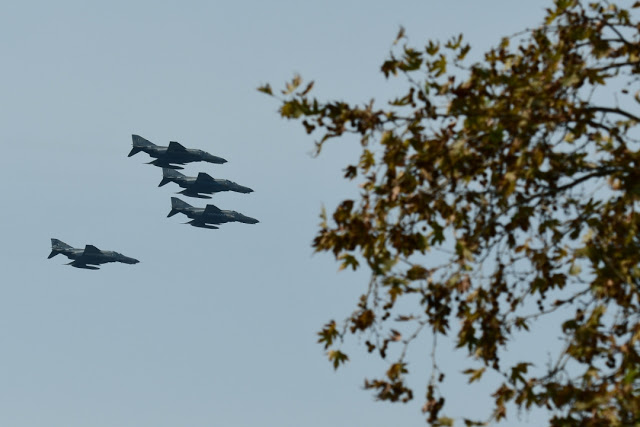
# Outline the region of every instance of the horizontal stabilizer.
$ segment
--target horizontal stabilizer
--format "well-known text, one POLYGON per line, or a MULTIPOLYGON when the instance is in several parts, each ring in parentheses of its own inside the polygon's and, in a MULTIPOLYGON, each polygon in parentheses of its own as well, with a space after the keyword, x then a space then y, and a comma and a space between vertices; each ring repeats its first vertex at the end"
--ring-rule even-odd
POLYGON ((163 178, 158 186, 159 187, 161 187, 172 181, 171 179, 164 177, 163 178))
POLYGON ((182 209, 184 209, 192 207, 192 206, 175 197, 171 197, 171 202, 172 208, 170 212, 167 216, 168 217, 174 216, 175 214, 180 213, 182 209))
POLYGON ((130 152, 129 151, 128 157, 130 157, 136 154, 141 151, 142 151, 142 149, 138 147, 133 147, 130 152))
POLYGON ((60 253, 60 252, 54 249, 55 250, 52 250, 47 259, 48 259, 52 258, 60 253))

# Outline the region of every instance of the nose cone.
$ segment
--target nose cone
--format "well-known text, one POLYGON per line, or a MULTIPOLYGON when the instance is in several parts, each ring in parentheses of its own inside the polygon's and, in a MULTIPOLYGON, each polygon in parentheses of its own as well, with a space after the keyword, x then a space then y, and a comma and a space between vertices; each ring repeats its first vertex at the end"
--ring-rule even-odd
POLYGON ((254 191, 251 188, 238 185, 235 190, 238 192, 246 194, 251 193, 254 191))
POLYGON ((139 263, 139 260, 129 257, 124 256, 121 262, 128 264, 135 264, 139 263))
POLYGON ((216 164, 223 164, 227 162, 227 160, 223 158, 212 155, 208 153, 206 153, 202 156, 204 161, 216 164))
POLYGON ((247 223, 252 224, 260 223, 258 222, 260 221, 254 218, 247 218, 247 223))

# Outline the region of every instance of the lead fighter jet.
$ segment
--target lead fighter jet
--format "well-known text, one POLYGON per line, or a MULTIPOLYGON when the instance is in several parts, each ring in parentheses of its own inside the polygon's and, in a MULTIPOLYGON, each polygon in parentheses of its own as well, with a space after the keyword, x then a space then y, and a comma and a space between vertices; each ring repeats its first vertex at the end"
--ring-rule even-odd
POLYGON ((174 169, 184 169, 173 164, 183 165, 187 163, 202 161, 218 164, 222 164, 228 161, 224 159, 210 154, 202 150, 187 148, 175 141, 171 141, 167 147, 158 146, 145 139, 138 135, 132 135, 132 141, 133 147, 127 157, 130 157, 142 151, 157 159, 149 163, 159 167, 174 169))
POLYGON ((222 179, 215 179, 206 173, 200 172, 197 177, 189 177, 179 172, 167 168, 163 168, 163 178, 158 187, 163 186, 170 182, 174 182, 184 189, 180 194, 197 198, 210 199, 211 197, 199 193, 210 194, 226 191, 232 191, 242 193, 250 193, 254 191, 251 188, 245 187, 231 181, 222 179))
POLYGON ((204 208, 196 208, 173 196, 171 199, 172 204, 172 208, 168 216, 169 217, 181 212, 192 220, 186 223, 195 227, 211 229, 218 229, 217 225, 228 222, 240 222, 250 224, 254 224, 259 222, 258 220, 244 215, 234 211, 222 210, 213 205, 209 204, 204 208))
POLYGON ((48 258, 49 259, 59 254, 63 254, 73 261, 67 264, 77 268, 96 270, 100 269, 96 265, 113 262, 119 262, 129 264, 136 264, 140 262, 136 259, 125 256, 117 252, 111 251, 101 250, 92 245, 86 245, 84 249, 78 248, 74 248, 59 240, 51 238, 52 250, 48 258))

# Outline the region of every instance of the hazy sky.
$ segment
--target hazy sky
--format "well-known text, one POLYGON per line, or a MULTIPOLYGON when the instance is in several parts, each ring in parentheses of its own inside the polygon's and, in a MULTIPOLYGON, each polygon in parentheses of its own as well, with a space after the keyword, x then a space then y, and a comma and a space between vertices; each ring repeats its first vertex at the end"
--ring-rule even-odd
MULTIPOLYGON (((276 101, 255 90, 268 81, 277 89, 295 73, 316 81, 316 96, 361 103, 390 96, 400 82, 386 82, 379 69, 401 24, 414 45, 464 32, 475 57, 502 37, 539 23, 551 1, 409 1, 125 1, 4 1, 0 6, 0 130, 1 134, 0 187, 2 196, 0 261, 3 273, 0 288, 0 425, 13 427, 242 426, 422 426, 423 388, 417 387, 415 401, 406 405, 378 403, 362 387, 363 377, 379 374, 381 366, 359 346, 346 367, 334 373, 314 335, 327 320, 348 316, 369 275, 337 271, 337 264, 326 254, 314 256, 310 244, 316 232, 321 205, 331 209, 355 190, 341 178, 341 169, 358 155, 358 144, 335 141, 317 159, 310 156, 314 142, 298 124, 279 119, 276 101), (254 188, 254 194, 216 194, 214 204, 260 219, 259 225, 227 224, 215 231, 186 227, 182 214, 166 219, 176 184, 157 188, 162 173, 144 152, 127 159, 133 132, 163 146, 171 139, 228 159, 226 165, 189 164, 183 172, 194 177, 200 171, 254 188), (62 255, 47 261, 52 236, 78 248, 90 244, 140 259, 138 265, 106 264, 98 272, 70 268, 62 255)), ((487 414, 487 398, 480 389, 453 385, 458 396, 445 407, 445 414, 487 414)), ((443 368, 460 371, 468 367, 461 352, 450 354, 445 342, 443 368)), ((429 356, 429 340, 413 351, 417 367, 429 356)), ((533 417, 512 418, 508 425, 536 424, 533 417)), ((418 386, 429 375, 415 371, 418 386)), ((207 201, 182 198, 198 207, 207 201)), ((531 344, 544 352, 544 341, 531 344)))

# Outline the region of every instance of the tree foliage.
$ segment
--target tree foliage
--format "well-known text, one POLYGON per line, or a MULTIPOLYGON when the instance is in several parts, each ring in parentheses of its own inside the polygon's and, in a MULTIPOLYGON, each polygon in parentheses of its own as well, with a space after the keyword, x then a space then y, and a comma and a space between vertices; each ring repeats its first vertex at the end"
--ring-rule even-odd
MULTIPOLYGON (((330 321, 318 334, 335 368, 349 359, 338 347, 348 335, 364 336, 367 350, 388 361, 388 370, 379 377, 364 382, 380 401, 409 401, 414 392, 407 384, 406 348, 417 336, 430 330, 434 337, 450 337, 469 356, 468 381, 480 381, 490 371, 504 379, 493 395, 495 403, 489 419, 464 419, 467 426, 505 419, 508 408, 547 408, 552 426, 616 426, 640 424, 640 214, 640 156, 637 127, 639 122, 640 24, 633 14, 640 2, 623 7, 607 2, 586 3, 576 0, 555 0, 541 26, 504 39, 476 64, 464 60, 470 49, 460 35, 443 44, 430 40, 424 48, 411 47, 401 30, 394 49, 381 68, 386 77, 405 77, 407 92, 378 108, 374 101, 363 105, 320 101, 310 95, 313 83, 305 87, 297 76, 277 95, 268 84, 259 90, 279 99, 281 117, 300 120, 308 133, 317 135, 317 153, 330 139, 356 133, 363 148, 358 162, 345 167, 345 177, 361 187, 359 199, 341 201, 330 219, 325 216, 312 246, 318 251, 331 251, 343 268, 370 269, 371 277, 354 312, 343 322, 330 321), (511 339, 533 329, 542 316, 564 316, 557 330, 565 345, 544 369, 540 360, 503 363, 511 339)), ((423 409, 431 425, 448 425, 454 421, 444 416, 445 399, 438 386, 445 378, 435 361, 423 409)))

